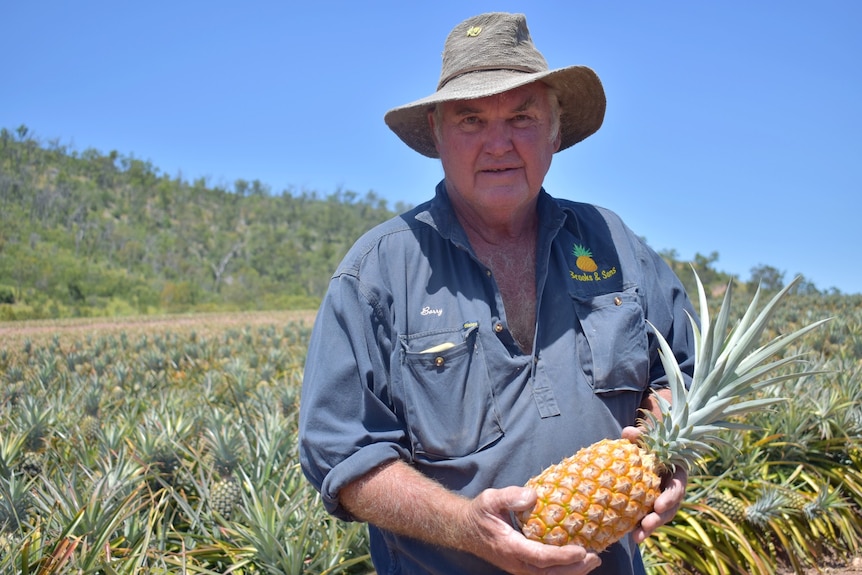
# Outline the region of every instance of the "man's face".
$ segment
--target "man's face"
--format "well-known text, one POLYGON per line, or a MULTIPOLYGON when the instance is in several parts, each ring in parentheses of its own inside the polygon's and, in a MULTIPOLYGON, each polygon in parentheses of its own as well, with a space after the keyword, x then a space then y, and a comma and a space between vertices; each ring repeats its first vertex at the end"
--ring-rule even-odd
POLYGON ((524 209, 531 209, 550 165, 553 154, 560 146, 560 134, 552 138, 553 119, 546 86, 539 81, 500 94, 479 99, 463 100, 441 103, 437 113, 429 113, 429 119, 443 167, 449 193, 455 207, 484 217, 493 216, 503 218, 524 209))

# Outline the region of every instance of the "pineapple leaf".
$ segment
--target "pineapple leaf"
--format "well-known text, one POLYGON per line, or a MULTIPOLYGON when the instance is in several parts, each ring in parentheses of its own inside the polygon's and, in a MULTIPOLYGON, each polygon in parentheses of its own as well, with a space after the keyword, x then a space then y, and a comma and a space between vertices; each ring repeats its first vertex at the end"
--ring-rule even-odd
POLYGON ((672 398, 670 403, 659 401, 662 417, 648 418, 651 425, 646 438, 654 447, 658 445, 670 464, 691 467, 698 457, 709 451, 716 440, 708 435, 727 428, 737 428, 740 424, 727 420, 782 402, 782 397, 746 398, 752 393, 780 382, 817 373, 813 371, 774 374, 777 370, 801 359, 801 354, 774 359, 792 344, 830 319, 825 319, 814 322, 791 333, 777 336, 762 346, 758 344, 778 304, 782 302, 801 278, 797 277, 774 296, 758 311, 762 293, 759 286, 737 326, 730 328, 730 319, 732 284, 728 286, 714 323, 710 318, 706 292, 700 279, 694 270, 700 308, 700 326, 694 317, 690 317, 696 348, 693 376, 688 387, 672 349, 660 332, 651 326, 658 342, 660 358, 665 369, 672 398))

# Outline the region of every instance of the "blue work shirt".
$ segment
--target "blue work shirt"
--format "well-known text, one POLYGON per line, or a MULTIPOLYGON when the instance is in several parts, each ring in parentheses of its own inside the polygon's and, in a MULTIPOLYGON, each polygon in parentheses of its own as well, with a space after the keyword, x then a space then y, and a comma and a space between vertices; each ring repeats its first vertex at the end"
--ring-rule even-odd
MULTIPOLYGON (((300 459, 305 475, 320 492, 328 512, 347 520, 354 519, 339 503, 339 490, 382 464, 400 459, 462 496, 473 497, 485 489, 521 485, 548 466, 598 440, 619 437, 623 426, 635 424, 638 407, 649 388, 667 384, 647 319, 668 339, 685 373, 693 368, 693 342, 688 314, 695 314, 680 282, 670 268, 612 212, 592 205, 553 198, 543 190, 538 199, 539 226, 536 259, 537 320, 532 354, 524 354, 509 331, 501 294, 491 271, 478 260, 440 182, 434 199, 367 232, 356 242, 337 269, 316 318, 305 367, 300 414, 300 459)), ((496 574, 502 571, 470 554, 441 548, 370 526, 371 553, 380 574, 496 574)), ((644 572, 637 549, 629 536, 602 553, 603 565, 595 573, 622 575, 644 572)))

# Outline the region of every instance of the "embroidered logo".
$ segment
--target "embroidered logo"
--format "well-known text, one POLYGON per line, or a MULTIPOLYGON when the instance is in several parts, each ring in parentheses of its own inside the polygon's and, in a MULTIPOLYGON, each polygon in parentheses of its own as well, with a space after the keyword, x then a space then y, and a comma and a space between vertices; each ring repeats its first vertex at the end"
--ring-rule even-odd
POLYGON ((432 308, 428 306, 424 306, 420 312, 422 316, 435 315, 441 317, 443 312, 442 308, 432 308))
POLYGON ((594 272, 599 268, 593 258, 590 250, 578 244, 574 244, 572 252, 575 257, 576 255, 576 267, 582 271, 590 273, 594 272))
POLYGON ((579 244, 573 244, 572 255, 576 257, 575 266, 579 271, 571 270, 570 275, 573 280, 584 282, 589 282, 605 280, 615 275, 617 271, 615 266, 608 269, 604 269, 600 270, 598 265, 593 257, 591 250, 584 246, 579 244))

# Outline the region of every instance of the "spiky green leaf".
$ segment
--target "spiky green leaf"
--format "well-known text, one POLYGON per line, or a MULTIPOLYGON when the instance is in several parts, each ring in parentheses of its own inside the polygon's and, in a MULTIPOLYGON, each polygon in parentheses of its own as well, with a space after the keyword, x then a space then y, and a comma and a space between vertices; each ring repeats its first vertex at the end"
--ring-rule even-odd
POLYGON ((695 272, 700 308, 700 324, 692 317, 691 322, 696 347, 695 364, 691 381, 688 386, 672 349, 660 332, 654 330, 659 346, 660 358, 665 369, 672 398, 670 405, 660 400, 661 418, 651 417, 644 441, 667 464, 682 465, 689 468, 715 445, 714 434, 719 430, 738 426, 731 419, 751 412, 762 410, 783 400, 775 397, 751 397, 759 390, 783 381, 810 375, 814 371, 776 372, 803 358, 798 354, 780 357, 792 344, 828 320, 816 321, 791 333, 777 336, 763 345, 759 343, 776 309, 800 279, 796 278, 769 300, 762 309, 758 309, 762 294, 759 287, 735 328, 731 328, 732 283, 728 286, 714 323, 710 317, 706 293, 701 281, 695 272))

